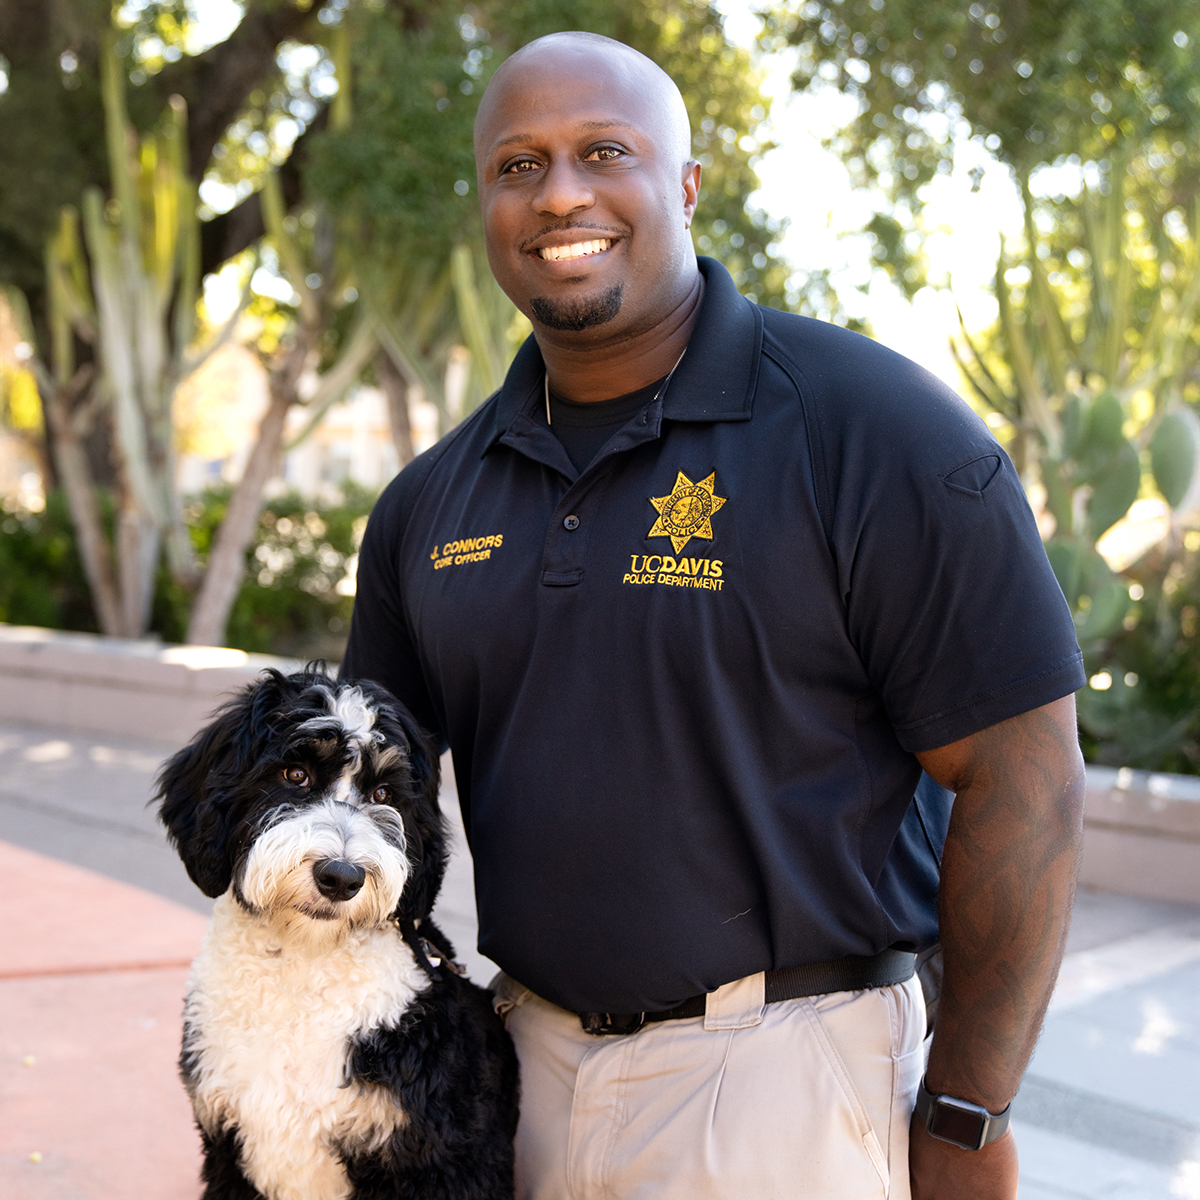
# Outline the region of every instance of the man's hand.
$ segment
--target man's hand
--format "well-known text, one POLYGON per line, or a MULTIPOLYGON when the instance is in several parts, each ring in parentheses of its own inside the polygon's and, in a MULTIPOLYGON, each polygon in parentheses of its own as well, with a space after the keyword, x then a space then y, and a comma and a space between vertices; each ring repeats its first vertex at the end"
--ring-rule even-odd
POLYGON ((910 1172, 913 1200, 1013 1200, 1018 1194, 1018 1162, 1016 1144, 1011 1131, 979 1151, 969 1151, 931 1137, 923 1123, 915 1114, 910 1129, 910 1172))
MULTIPOLYGON (((1058 972, 1070 916, 1082 829, 1084 770, 1077 739, 1074 698, 1067 697, 941 748, 916 755, 925 770, 941 785, 957 792, 942 862, 939 910, 945 974, 926 1078, 929 1091, 976 1103, 997 1114, 1011 1102, 1033 1049, 1058 972)), ((914 1197, 920 1200, 960 1197, 972 1200, 1015 1200, 1017 1185, 1016 1150, 1011 1133, 979 1151, 967 1151, 933 1138, 915 1121, 909 1154, 914 1197)))

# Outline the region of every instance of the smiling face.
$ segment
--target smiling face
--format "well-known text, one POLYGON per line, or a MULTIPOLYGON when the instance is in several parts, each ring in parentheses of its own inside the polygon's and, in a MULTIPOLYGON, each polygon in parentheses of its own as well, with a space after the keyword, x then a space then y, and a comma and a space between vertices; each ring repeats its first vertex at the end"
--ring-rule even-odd
POLYGON ((651 330, 676 308, 694 285, 697 269, 688 231, 696 203, 700 167, 687 159, 690 135, 682 100, 673 84, 653 63, 628 47, 597 37, 564 34, 538 39, 509 59, 491 82, 476 120, 475 145, 480 195, 490 263, 499 284, 542 336, 552 330, 579 340, 610 341, 651 330))

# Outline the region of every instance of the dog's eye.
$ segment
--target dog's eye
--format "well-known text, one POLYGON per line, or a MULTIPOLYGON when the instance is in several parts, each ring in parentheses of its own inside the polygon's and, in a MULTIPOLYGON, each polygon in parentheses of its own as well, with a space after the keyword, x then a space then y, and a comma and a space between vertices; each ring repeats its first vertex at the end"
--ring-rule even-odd
POLYGON ((304 767, 292 765, 286 768, 282 771, 282 776, 285 781, 296 786, 303 786, 308 784, 310 780, 309 772, 304 767))
POLYGON ((380 785, 374 789, 371 799, 373 803, 380 804, 385 804, 390 802, 392 797, 392 789, 386 785, 380 785))

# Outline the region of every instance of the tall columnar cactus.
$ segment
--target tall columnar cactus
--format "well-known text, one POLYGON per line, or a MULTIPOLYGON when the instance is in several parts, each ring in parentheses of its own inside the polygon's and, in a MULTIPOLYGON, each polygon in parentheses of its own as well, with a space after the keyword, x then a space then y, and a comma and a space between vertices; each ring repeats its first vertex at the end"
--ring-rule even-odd
POLYGON ((1000 311, 997 335, 985 351, 964 333, 956 354, 978 397, 1007 420, 1012 434, 1010 449, 1028 488, 1044 488, 1045 508, 1053 523, 1046 550, 1075 616, 1079 640, 1093 662, 1103 655, 1106 641, 1121 629, 1130 607, 1130 582, 1112 571, 1097 549, 1097 541, 1126 515, 1138 496, 1159 493, 1171 508, 1175 542, 1181 525, 1200 505, 1200 474, 1195 470, 1200 444, 1200 420, 1184 392, 1200 361, 1195 335, 1200 303, 1200 272, 1197 268, 1200 205, 1168 235, 1144 188, 1136 188, 1138 164, 1113 159, 1103 182, 1084 187, 1076 200, 1057 203, 1054 228, 1041 232, 1027 181, 1022 184, 1027 246, 1018 262, 1001 253, 995 289, 1000 311), (1015 267, 1025 267, 1024 283, 1009 283, 1015 267), (1073 229, 1083 243, 1067 249, 1073 229), (1087 263, 1072 273, 1067 261, 1087 263))
POLYGON ((140 139, 127 120, 121 62, 109 44, 101 62, 112 198, 92 187, 83 195, 81 240, 77 211, 67 207, 47 249, 51 331, 50 364, 42 379, 63 477, 103 629, 110 634, 137 637, 147 628, 155 574, 164 543, 173 572, 186 580, 194 573, 193 553, 174 486, 172 398, 187 368, 184 355, 192 338, 199 270, 199 239, 195 187, 185 171, 186 111, 182 98, 173 97, 158 131, 140 139), (90 476, 78 442, 81 430, 101 410, 110 417, 118 485, 115 538, 110 548, 102 528, 90 476), (76 367, 74 338, 93 345, 96 369, 76 367))

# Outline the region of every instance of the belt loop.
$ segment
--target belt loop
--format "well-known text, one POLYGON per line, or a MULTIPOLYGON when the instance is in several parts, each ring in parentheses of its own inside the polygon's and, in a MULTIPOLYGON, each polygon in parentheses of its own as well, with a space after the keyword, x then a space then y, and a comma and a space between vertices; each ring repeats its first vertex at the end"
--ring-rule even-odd
POLYGON ((765 972, 760 972, 723 985, 707 995, 704 1028, 709 1031, 742 1029, 759 1025, 762 1021, 765 1004, 765 972))
POLYGON ((499 972, 490 982, 488 989, 492 994, 492 1005, 495 1012, 502 1017, 532 998, 533 994, 530 990, 503 972, 499 972))

